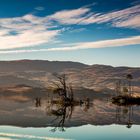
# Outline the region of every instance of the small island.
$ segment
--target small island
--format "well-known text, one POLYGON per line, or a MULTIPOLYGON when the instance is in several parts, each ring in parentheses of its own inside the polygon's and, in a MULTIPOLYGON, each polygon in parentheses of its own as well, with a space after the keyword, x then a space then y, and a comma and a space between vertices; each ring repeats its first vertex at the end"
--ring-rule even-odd
POLYGON ((135 95, 134 92, 133 86, 132 84, 133 76, 131 74, 127 74, 125 78, 126 79, 121 79, 121 80, 119 79, 116 83, 116 88, 115 86, 116 94, 113 98, 112 96, 112 103, 119 105, 140 105, 140 96, 135 95))

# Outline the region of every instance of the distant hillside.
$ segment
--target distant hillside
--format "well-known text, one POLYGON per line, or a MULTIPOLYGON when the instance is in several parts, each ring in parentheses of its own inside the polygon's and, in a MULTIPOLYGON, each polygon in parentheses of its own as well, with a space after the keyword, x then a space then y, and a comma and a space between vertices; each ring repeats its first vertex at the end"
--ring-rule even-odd
POLYGON ((86 65, 81 63, 68 61, 62 62, 58 61, 54 61, 38 60, 19 60, 17 61, 0 61, 0 72, 9 72, 13 71, 11 72, 27 71, 39 71, 56 72, 60 72, 64 70, 65 69, 71 69, 69 68, 74 69, 72 68, 77 69, 82 69, 88 66, 86 65))
POLYGON ((21 84, 25 84, 31 86, 38 87, 42 86, 45 87, 49 87, 51 82, 51 81, 55 80, 55 77, 51 74, 55 72, 60 73, 65 73, 67 76, 67 81, 73 84, 74 87, 78 88, 82 87, 88 89, 109 89, 107 88, 113 89, 116 81, 117 79, 121 79, 125 78, 127 74, 132 74, 133 78, 132 83, 135 88, 136 91, 140 93, 140 68, 120 67, 115 67, 104 65, 86 65, 81 63, 75 62, 66 62, 52 61, 32 60, 21 60, 17 61, 0 61, 0 86, 16 85, 21 84))
POLYGON ((116 80, 121 79, 126 79, 126 75, 128 74, 132 74, 133 76, 133 78, 132 83, 135 87, 140 89, 140 68, 121 67, 115 67, 103 65, 93 65, 86 68, 82 70, 68 70, 64 73, 67 73, 69 75, 69 79, 76 85, 80 85, 85 87, 88 88, 106 88, 104 87, 110 88, 114 88, 116 80))

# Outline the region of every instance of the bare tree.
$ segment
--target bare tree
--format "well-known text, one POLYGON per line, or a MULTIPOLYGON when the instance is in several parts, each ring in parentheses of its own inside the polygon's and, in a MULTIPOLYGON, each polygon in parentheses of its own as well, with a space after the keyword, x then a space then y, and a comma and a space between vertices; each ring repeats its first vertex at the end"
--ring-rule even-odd
POLYGON ((53 83, 56 87, 56 89, 52 92, 56 93, 64 99, 62 100, 66 102, 65 103, 71 104, 73 102, 74 98, 73 90, 71 82, 69 85, 66 81, 67 79, 65 74, 60 74, 54 73, 56 74, 52 74, 56 77, 57 80, 54 82, 53 83))
POLYGON ((54 81, 54 83, 57 87, 54 91, 54 93, 57 93, 65 99, 63 100, 67 100, 68 96, 67 90, 66 79, 66 75, 65 74, 61 74, 61 75, 56 73, 54 74, 53 74, 57 79, 56 83, 57 82, 56 84, 54 81))

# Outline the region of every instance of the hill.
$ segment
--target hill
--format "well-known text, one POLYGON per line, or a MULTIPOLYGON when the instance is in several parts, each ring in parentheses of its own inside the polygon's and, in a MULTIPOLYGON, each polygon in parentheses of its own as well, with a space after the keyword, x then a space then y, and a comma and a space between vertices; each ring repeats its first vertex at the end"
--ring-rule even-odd
POLYGON ((117 79, 123 79, 128 74, 132 74, 133 76, 133 81, 132 79, 133 87, 134 85, 136 91, 139 92, 140 88, 140 68, 122 67, 115 67, 104 65, 86 65, 81 63, 75 62, 66 61, 66 62, 55 61, 35 60, 20 60, 16 61, 0 61, 0 86, 7 86, 12 85, 25 84, 31 86, 38 87, 42 86, 45 87, 49 87, 50 84, 52 80, 55 80, 55 78, 52 74, 55 72, 60 73, 65 73, 67 76, 67 81, 72 83, 75 88, 79 88, 82 87, 88 89, 112 89, 114 88, 114 84, 117 79))

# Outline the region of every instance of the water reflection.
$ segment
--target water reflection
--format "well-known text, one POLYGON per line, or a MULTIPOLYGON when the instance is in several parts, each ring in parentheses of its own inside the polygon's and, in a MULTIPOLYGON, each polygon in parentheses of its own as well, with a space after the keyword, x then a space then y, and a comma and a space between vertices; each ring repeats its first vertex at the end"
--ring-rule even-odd
POLYGON ((132 118, 133 120, 133 106, 116 106, 116 122, 119 124, 125 123, 127 128, 131 128, 133 123, 132 118))
POLYGON ((41 98, 37 97, 36 99, 35 97, 35 106, 37 107, 41 107, 41 98))
MULTIPOLYGON (((110 99, 95 99, 91 101, 90 102, 88 97, 84 100, 79 100, 79 104, 73 105, 68 105, 62 104, 52 99, 46 99, 46 100, 39 98, 41 97, 36 97, 38 98, 35 98, 35 106, 36 108, 40 107, 44 108, 45 105, 44 102, 46 103, 45 112, 46 112, 46 116, 52 118, 49 123, 50 125, 54 127, 50 130, 53 132, 57 131, 65 131, 65 127, 67 127, 69 126, 67 125, 65 126, 65 122, 68 124, 68 122, 72 119, 71 123, 72 122, 76 120, 72 120, 74 119, 78 119, 78 116, 84 116, 79 118, 79 121, 81 121, 81 124, 79 125, 82 125, 83 119, 87 121, 87 124, 91 124, 102 125, 110 123, 108 124, 119 124, 123 125, 125 124, 127 128, 131 128, 133 123, 135 124, 139 124, 140 123, 140 119, 137 118, 137 114, 138 116, 140 115, 137 109, 139 108, 138 106, 126 105, 125 106, 115 105, 110 102, 110 99), (89 123, 89 119, 93 116, 92 121, 89 123), (104 120, 98 120, 98 118, 102 118, 104 120), (137 110, 137 112, 135 115, 134 110, 137 110), (75 118, 71 118, 74 116, 75 118), (136 121, 134 120, 132 119, 136 119, 136 121), (104 119, 103 117, 104 114, 104 119), (112 120, 109 119, 111 118, 112 120), (74 115, 73 113, 74 111, 74 115), (133 117, 134 114, 134 118, 133 117)), ((71 126, 76 125, 72 123, 71 126)))
POLYGON ((63 106, 57 109, 51 109, 51 113, 50 111, 51 115, 53 115, 57 117, 50 122, 53 123, 55 127, 52 129, 50 130, 53 132, 55 132, 58 128, 58 130, 64 132, 62 131, 66 131, 65 130, 64 126, 65 122, 66 119, 70 119, 72 114, 73 108, 72 106, 63 106))
POLYGON ((128 127, 126 128, 131 128, 133 124, 140 124, 140 113, 139 106, 130 106, 132 105, 126 106, 120 106, 112 104, 109 97, 107 96, 100 97, 98 96, 92 98, 83 96, 78 97, 78 96, 74 97, 78 100, 77 104, 68 105, 57 102, 58 98, 55 98, 50 95, 45 94, 45 96, 35 96, 37 95, 33 96, 27 94, 17 95, 14 94, 7 97, 1 96, 0 99, 0 125, 8 125, 26 127, 45 127, 52 126, 51 131, 53 132, 60 131, 64 131, 69 127, 80 126, 88 124, 95 125, 105 125, 114 124, 125 125, 128 127))
POLYGON ((46 116, 49 116, 53 118, 50 122, 52 126, 53 126, 55 127, 51 129, 51 132, 54 132, 58 130, 63 132, 64 130, 65 132, 65 122, 66 120, 70 120, 72 118, 72 114, 74 110, 75 107, 77 106, 81 108, 84 112, 87 112, 90 107, 91 104, 89 98, 87 98, 84 100, 78 100, 80 101, 76 104, 65 104, 61 102, 61 100, 52 99, 51 97, 51 99, 49 98, 45 100, 40 98, 41 97, 36 97, 34 101, 35 102, 35 106, 36 108, 41 107, 42 107, 45 105, 40 103, 45 102, 46 102, 46 116))

